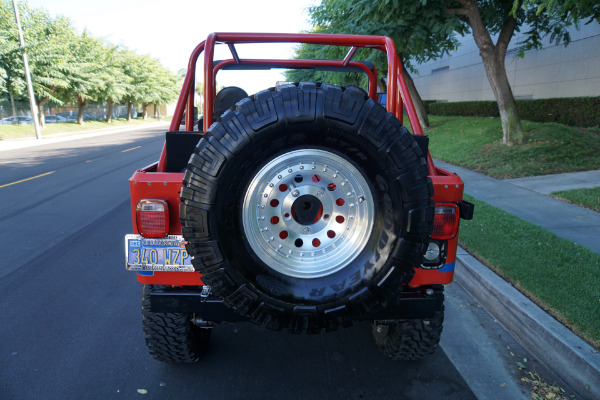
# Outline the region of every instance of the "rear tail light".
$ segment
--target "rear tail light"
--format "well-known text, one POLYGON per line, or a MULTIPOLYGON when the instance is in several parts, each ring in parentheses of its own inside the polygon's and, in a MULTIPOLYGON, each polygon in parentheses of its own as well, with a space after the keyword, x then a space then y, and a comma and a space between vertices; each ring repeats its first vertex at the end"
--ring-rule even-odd
POLYGON ((431 238, 435 239, 446 240, 452 239, 457 233, 458 227, 459 213, 455 204, 438 204, 435 208, 433 233, 432 231, 431 238))
POLYGON ((136 209, 136 221, 139 234, 145 237, 154 238, 164 237, 168 235, 169 229, 169 213, 167 201, 156 199, 145 199, 138 201, 136 209))

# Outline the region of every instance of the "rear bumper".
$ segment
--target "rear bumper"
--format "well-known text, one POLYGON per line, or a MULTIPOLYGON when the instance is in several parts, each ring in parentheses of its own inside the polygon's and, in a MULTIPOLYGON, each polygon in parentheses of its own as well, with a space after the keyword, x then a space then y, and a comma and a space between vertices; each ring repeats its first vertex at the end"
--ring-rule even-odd
MULTIPOLYGON (((214 322, 238 322, 246 320, 224 304, 222 299, 211 296, 205 296, 199 286, 192 288, 178 288, 154 290, 150 293, 151 311, 163 313, 192 313, 199 314, 203 320, 214 322)), ((396 298, 388 302, 385 307, 372 313, 362 315, 356 320, 387 320, 432 318, 436 311, 441 311, 443 307, 444 294, 441 285, 433 285, 426 288, 421 287, 418 291, 411 291, 403 292, 396 298)))

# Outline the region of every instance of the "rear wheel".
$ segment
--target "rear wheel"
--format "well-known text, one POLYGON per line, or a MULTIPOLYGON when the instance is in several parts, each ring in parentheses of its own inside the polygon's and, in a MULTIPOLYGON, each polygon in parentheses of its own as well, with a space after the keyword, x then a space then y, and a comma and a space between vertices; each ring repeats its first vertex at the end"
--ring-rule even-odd
POLYGON ((394 323, 379 324, 375 323, 372 328, 372 332, 375 343, 379 351, 388 358, 395 360, 417 360, 430 355, 434 353, 439 343, 443 326, 444 312, 443 307, 441 311, 436 311, 434 317, 430 319, 417 319, 399 320, 394 323))
POLYGON ((211 329, 202 329, 193 324, 194 314, 186 313, 158 313, 150 311, 150 291, 157 286, 144 285, 143 290, 142 308, 143 324, 143 329, 147 346, 150 353, 157 361, 180 364, 197 362, 207 350, 210 342, 211 329))

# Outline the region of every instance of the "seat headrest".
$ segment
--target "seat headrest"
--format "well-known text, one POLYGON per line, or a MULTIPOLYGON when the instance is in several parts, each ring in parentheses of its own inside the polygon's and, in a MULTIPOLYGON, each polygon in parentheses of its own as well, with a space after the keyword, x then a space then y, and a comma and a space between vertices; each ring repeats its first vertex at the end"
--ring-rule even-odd
POLYGON ((215 97, 213 113, 213 120, 217 120, 223 113, 235 105, 236 103, 244 98, 248 97, 248 94, 243 89, 233 86, 229 86, 231 87, 226 87, 219 91, 215 97))

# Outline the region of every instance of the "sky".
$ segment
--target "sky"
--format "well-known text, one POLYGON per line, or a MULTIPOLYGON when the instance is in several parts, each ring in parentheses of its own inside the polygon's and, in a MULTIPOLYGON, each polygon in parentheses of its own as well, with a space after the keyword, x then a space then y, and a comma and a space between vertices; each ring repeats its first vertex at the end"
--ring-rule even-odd
MULTIPOLYGON (((318 0, 143 0, 26 0, 31 7, 47 9, 52 16, 62 15, 70 18, 79 32, 86 28, 94 35, 115 44, 121 44, 141 54, 148 54, 157 59, 166 67, 175 72, 186 67, 192 50, 212 32, 271 32, 294 33, 309 30, 307 7, 318 4, 318 0)), ((284 78, 276 71, 249 72, 227 71, 217 75, 218 84, 226 86, 236 84, 251 93, 273 86, 284 78)), ((238 49, 240 56, 253 58, 289 56, 293 53, 293 46, 276 45, 267 47, 238 49)), ((228 51, 220 57, 217 52, 216 59, 230 58, 228 51)))

